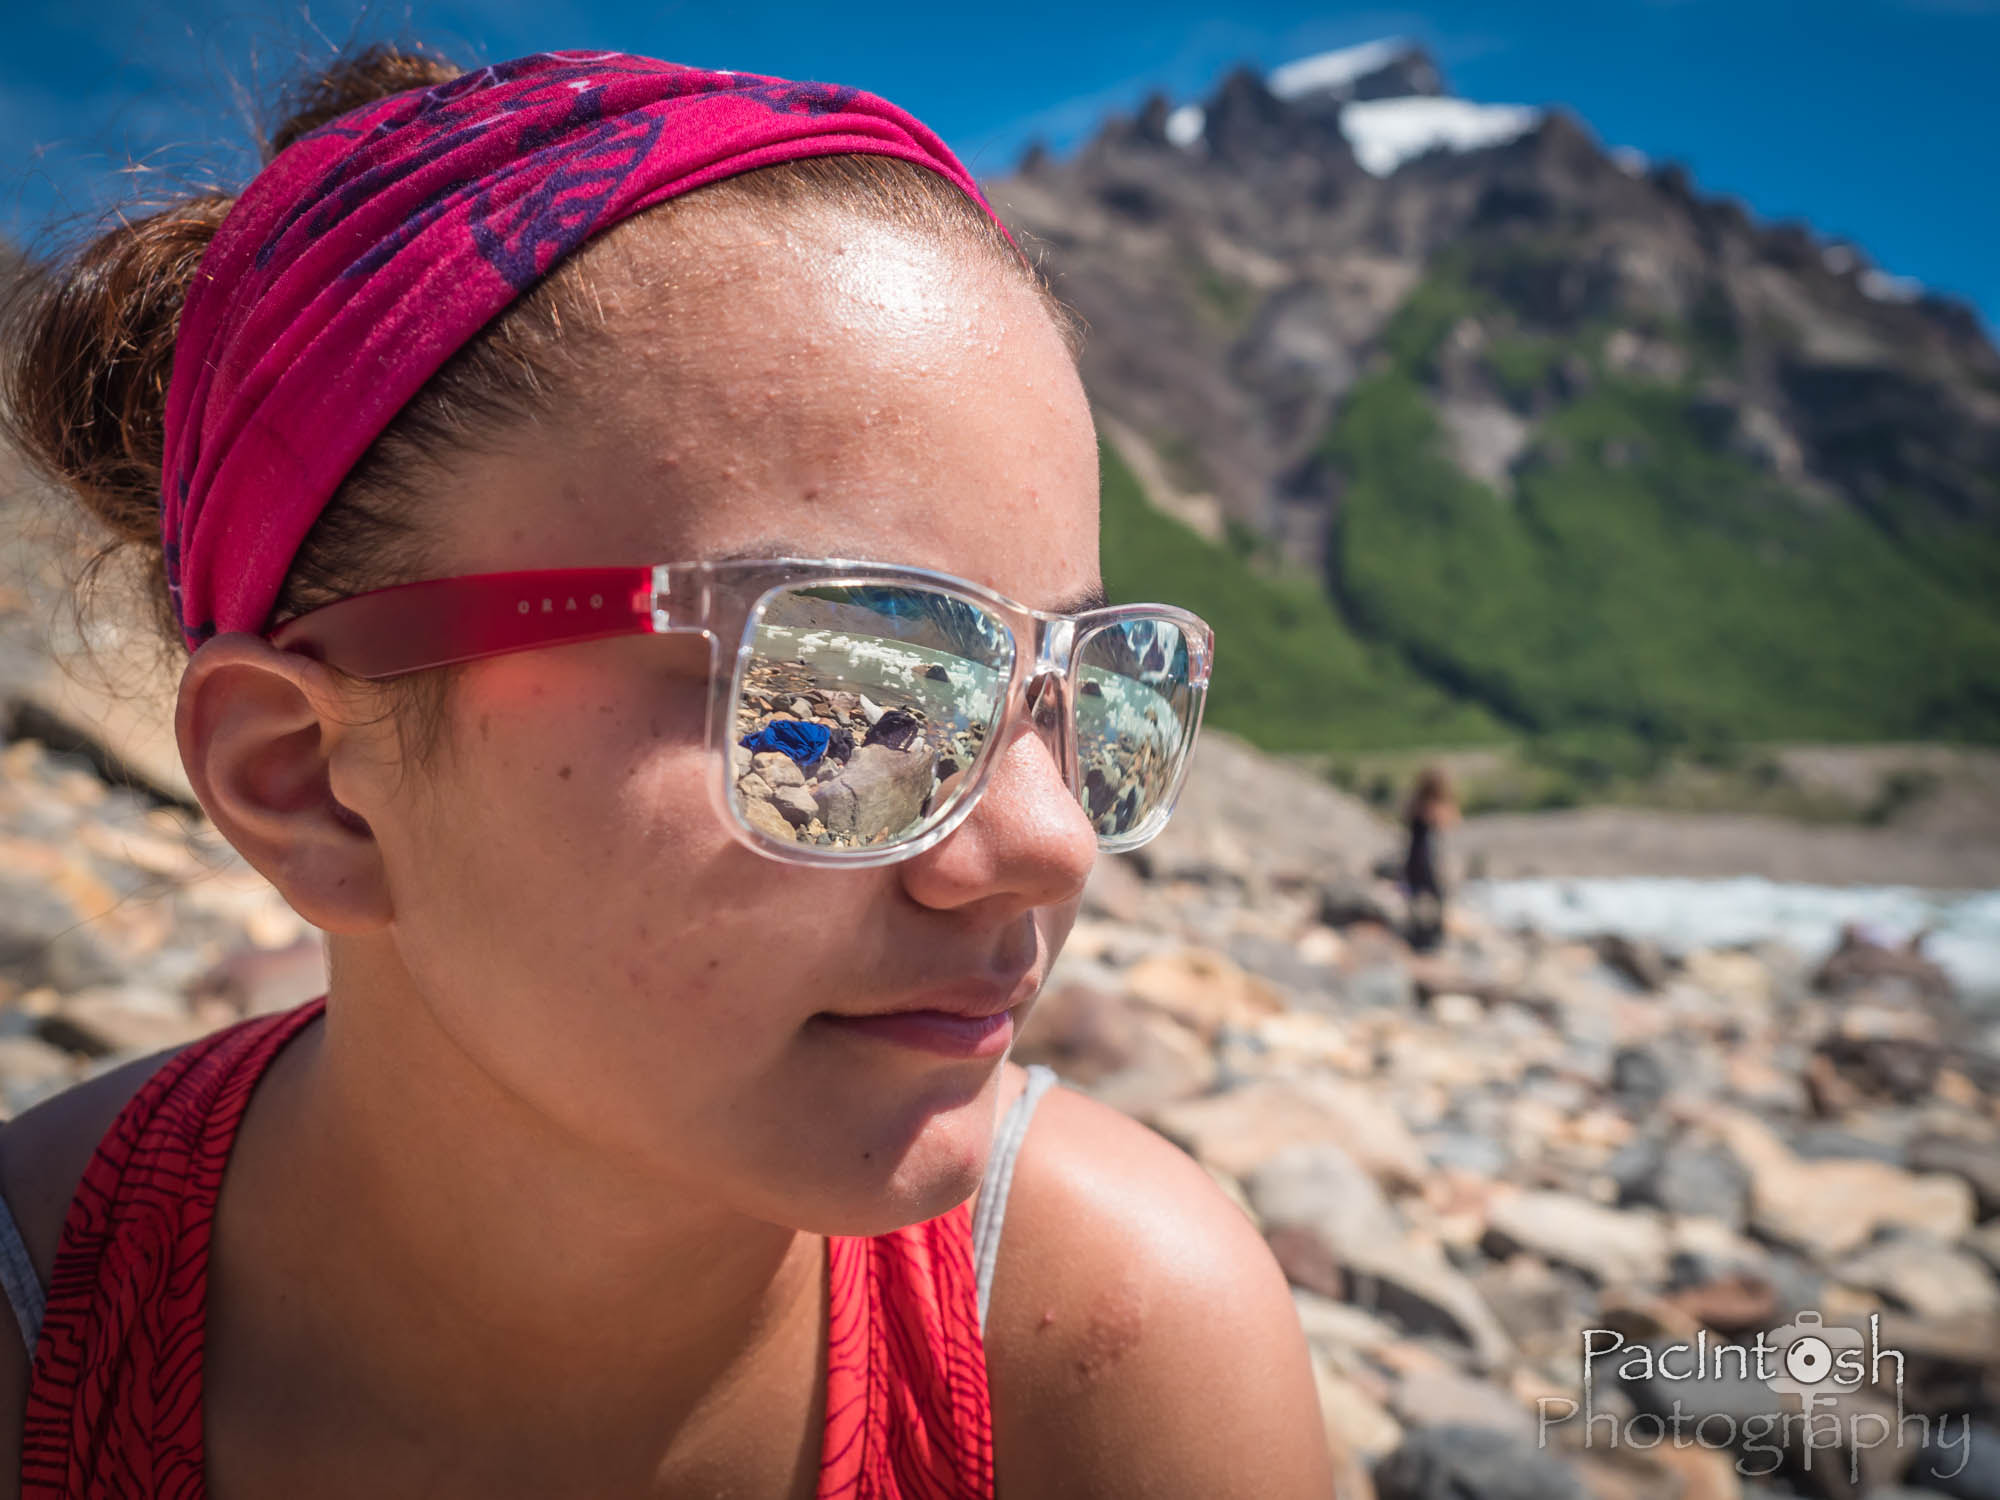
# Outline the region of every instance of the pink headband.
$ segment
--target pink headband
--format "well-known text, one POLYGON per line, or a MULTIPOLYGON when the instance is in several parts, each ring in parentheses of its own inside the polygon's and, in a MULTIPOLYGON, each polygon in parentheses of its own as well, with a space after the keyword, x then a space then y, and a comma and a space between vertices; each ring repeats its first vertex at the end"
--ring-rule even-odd
POLYGON ((894 156, 939 173, 993 215, 968 172, 937 136, 895 105, 853 88, 691 68, 618 53, 558 52, 488 66, 433 88, 394 95, 341 117, 295 142, 255 178, 229 213, 204 257, 183 309, 166 411, 162 514, 167 574, 179 622, 191 649, 218 631, 262 631, 299 545, 349 470, 428 378, 492 319, 586 240, 633 214, 706 183, 791 159, 848 152, 894 156))

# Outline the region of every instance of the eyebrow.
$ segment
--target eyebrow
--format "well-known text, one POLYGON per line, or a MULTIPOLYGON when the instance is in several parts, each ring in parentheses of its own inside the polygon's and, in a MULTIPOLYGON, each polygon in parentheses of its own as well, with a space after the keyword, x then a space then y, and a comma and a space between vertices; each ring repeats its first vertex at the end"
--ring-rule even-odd
POLYGON ((1089 586, 1066 601, 1056 604, 1053 612, 1065 614, 1080 614, 1107 607, 1109 600, 1105 589, 1100 582, 1089 586))

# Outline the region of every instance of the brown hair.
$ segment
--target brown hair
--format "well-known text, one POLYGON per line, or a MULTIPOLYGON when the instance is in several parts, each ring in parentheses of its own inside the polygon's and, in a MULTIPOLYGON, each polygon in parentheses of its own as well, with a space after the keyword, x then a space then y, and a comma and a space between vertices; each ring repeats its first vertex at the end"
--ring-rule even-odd
MULTIPOLYGON (((0 368, 0 425, 35 466, 70 492, 105 531, 76 579, 79 609, 108 561, 137 553, 147 581, 147 614, 171 662, 186 653, 166 588, 159 512, 165 400, 182 301, 201 258, 235 199, 207 192, 132 212, 63 266, 37 268, 21 280, 7 318, 0 368)), ((572 256, 453 356, 400 412, 348 474, 298 549, 273 610, 272 624, 347 595, 431 575, 421 502, 426 480, 460 453, 551 407, 570 373, 609 330, 589 276, 601 239, 572 256)), ((1081 343, 1081 323, 979 206, 939 175, 892 157, 852 155, 801 159, 721 180, 647 212, 656 221, 699 202, 704 210, 757 206, 797 212, 830 205, 898 224, 936 241, 979 246, 1017 268, 1036 288, 1073 358, 1081 343)), ((292 87, 261 152, 266 162, 310 130, 372 100, 457 77, 457 66, 420 50, 377 44, 292 87)), ((385 705, 417 733, 404 739, 406 754, 425 759, 439 744, 451 668, 396 679, 385 705)))
POLYGON ((1405 806, 1405 816, 1409 818, 1430 818, 1441 808, 1455 803, 1455 793, 1450 774, 1443 766, 1426 766, 1416 778, 1405 806))

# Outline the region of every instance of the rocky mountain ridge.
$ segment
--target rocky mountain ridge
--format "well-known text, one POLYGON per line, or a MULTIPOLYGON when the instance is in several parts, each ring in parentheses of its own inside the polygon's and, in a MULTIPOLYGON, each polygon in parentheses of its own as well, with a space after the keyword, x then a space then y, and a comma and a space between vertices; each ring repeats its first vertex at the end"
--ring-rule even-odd
MULTIPOLYGON (((1817 718, 1838 735, 1895 732, 1990 739, 2000 723, 2000 357, 1969 307, 1873 268, 1859 249, 1698 192, 1683 169, 1604 149, 1572 115, 1450 100, 1432 60, 1412 47, 1373 47, 1260 75, 1237 69, 1199 106, 1155 96, 1062 161, 1036 151, 988 190, 1005 215, 1044 242, 1057 287, 1091 324, 1082 367, 1108 442, 1158 507, 1211 540, 1323 579, 1352 631, 1391 644, 1433 681, 1518 729, 1548 729, 1596 715, 1631 727, 1744 733, 1817 718), (1704 704, 1640 672, 1638 702, 1555 703, 1426 623, 1429 554, 1449 553, 1458 514, 1414 519, 1439 476, 1391 473, 1412 454, 1434 452, 1451 479, 1521 531, 1492 569, 1456 586, 1501 602, 1493 627, 1530 635, 1548 623, 1525 595, 1548 565, 1537 538, 1574 536, 1570 521, 1549 522, 1549 487, 1635 488, 1638 501, 1606 500, 1617 523, 1659 500, 1676 558, 1698 545, 1727 546, 1753 624, 1761 581, 1742 562, 1802 561, 1861 596, 1889 595, 1901 654, 1866 675, 1929 674, 1924 692, 1902 704, 1761 715, 1744 705, 1774 685, 1758 682, 1704 704), (1949 650, 1955 664, 1931 672, 1918 657, 1949 650), (1706 512, 1677 488, 1720 495, 1706 512), (1400 575, 1390 586, 1364 575, 1385 564, 1400 575), (1385 432, 1390 458, 1359 451, 1385 432), (1399 513, 1385 536, 1376 510, 1399 513)), ((1676 643, 1673 672, 1699 672, 1713 646, 1676 643)), ((1773 608, 1791 608, 1792 579, 1772 591, 1773 608)))

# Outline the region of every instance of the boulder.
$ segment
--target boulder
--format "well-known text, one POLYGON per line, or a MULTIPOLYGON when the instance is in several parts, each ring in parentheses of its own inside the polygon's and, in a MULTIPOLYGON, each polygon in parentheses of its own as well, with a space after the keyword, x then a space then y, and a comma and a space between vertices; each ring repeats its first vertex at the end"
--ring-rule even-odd
POLYGON ((769 786, 775 788, 804 786, 806 778, 801 766, 789 756, 778 751, 765 751, 754 754, 752 762, 754 772, 769 786))
POLYGON ((768 800, 792 826, 802 828, 818 816, 818 804, 812 793, 803 786, 778 787, 768 800))
POLYGON ((1628 1046, 1617 1049, 1612 1058, 1610 1088, 1620 1101, 1636 1113, 1644 1114, 1655 1108, 1667 1094, 1672 1085, 1671 1073, 1655 1049, 1643 1046, 1628 1046))
POLYGON ((1191 948, 1139 961, 1126 973, 1126 991, 1141 1003, 1165 1013, 1194 1031, 1210 1044, 1224 1025, 1244 1028, 1285 1011, 1284 999, 1267 982, 1246 972, 1220 954, 1205 949, 1191 948))
POLYGON ((197 1021, 177 996, 138 986, 93 989, 64 999, 53 1012, 38 1021, 36 1030, 41 1039, 63 1050, 92 1057, 143 1053, 181 1045, 203 1034, 209 1028, 197 1021))
POLYGON ((1397 1381, 1389 1409, 1408 1428, 1441 1425, 1481 1427, 1533 1441, 1537 1432, 1534 1415, 1507 1393, 1490 1384, 1440 1364, 1408 1371, 1397 1381))
POLYGON ((1331 1143, 1361 1165, 1374 1180, 1392 1189, 1415 1188, 1429 1175, 1426 1154, 1392 1107, 1360 1084, 1321 1076, 1264 1078, 1222 1093, 1174 1105, 1160 1111, 1148 1122, 1202 1160, 1241 1178, 1284 1149, 1297 1144, 1331 1143))
POLYGON ((1412 1334, 1441 1334, 1467 1345, 1475 1362, 1493 1368, 1513 1355, 1512 1341, 1465 1277, 1453 1268, 1433 1246, 1411 1240, 1371 1176, 1335 1145, 1323 1143, 1290 1147, 1264 1163, 1245 1181, 1245 1189, 1268 1233, 1285 1228, 1313 1238, 1330 1265, 1340 1268, 1347 1299, 1412 1334))
POLYGON ((1946 1242, 1958 1239, 1974 1224, 1973 1192, 1961 1178, 1936 1174, 1917 1175, 1873 1160, 1802 1161, 1759 1121, 1737 1110, 1716 1111, 1709 1122, 1751 1176, 1750 1225, 1757 1234, 1825 1262, 1856 1251, 1884 1228, 1914 1229, 1946 1242))
POLYGON ((796 832, 790 820, 767 798, 745 798, 740 801, 741 810, 746 820, 753 828, 785 841, 796 841, 796 832))
POLYGON ((21 1035, 0 1037, 0 1111, 9 1119, 76 1082, 79 1070, 76 1060, 62 1050, 35 1036, 21 1035))
POLYGON ((1939 1322, 1986 1318, 2000 1314, 2000 1287, 1984 1263, 1971 1254, 1916 1237, 1894 1237, 1873 1245, 1840 1263, 1833 1273, 1841 1282, 1877 1293, 1895 1307, 1939 1322))
POLYGON ((1574 1195, 1551 1191, 1532 1191, 1499 1198, 1489 1206, 1488 1247, 1499 1259, 1524 1248, 1554 1263, 1568 1265, 1585 1272, 1601 1284, 1650 1283, 1664 1279, 1669 1256, 1668 1235, 1656 1217, 1643 1211, 1613 1209, 1574 1195))
POLYGON ((1606 1168, 1619 1185, 1621 1204, 1653 1206, 1672 1214, 1713 1219, 1739 1230, 1746 1222, 1749 1174, 1724 1145, 1683 1138, 1669 1142, 1650 1136, 1627 1145, 1606 1168))
POLYGON ((1215 1064, 1209 1051, 1191 1031, 1164 1015, 1146 1010, 1118 992, 1090 983, 1071 981, 1043 990, 1012 1053, 1016 1062, 1042 1062, 1097 1099, 1141 1117, 1208 1089, 1215 1076, 1215 1064))
POLYGON ((1412 1430, 1398 1449, 1379 1464, 1374 1476, 1378 1500, 1523 1500, 1591 1500, 1581 1480, 1571 1468, 1525 1439, 1486 1427, 1439 1425, 1412 1430))
POLYGON ((1604 964, 1643 991, 1657 992, 1664 989, 1672 978, 1671 968, 1657 943, 1647 939, 1637 939, 1620 934, 1606 934, 1597 938, 1593 945, 1604 964))
POLYGON ((1911 1141, 1907 1151, 1906 1163, 1913 1171, 1945 1173, 1961 1178, 1970 1186, 1975 1196, 1978 1218, 1982 1221, 2000 1216, 2000 1142, 1974 1140, 1954 1135, 1928 1134, 1911 1141))
POLYGON ((895 749, 886 744, 868 744, 857 749, 839 776, 816 784, 812 790, 820 818, 831 833, 866 838, 874 834, 898 832, 919 817, 931 788, 935 753, 919 741, 907 749, 895 749))
POLYGON ((1351 1304, 1295 1287, 1292 1296, 1307 1341, 1319 1355, 1336 1367, 1343 1367, 1396 1341, 1400 1334, 1381 1318, 1351 1304))
POLYGON ((1398 1447, 1403 1437, 1402 1427, 1361 1383, 1329 1367, 1325 1361, 1314 1359, 1314 1372, 1323 1424, 1336 1461, 1335 1494, 1342 1500, 1367 1500, 1373 1494, 1365 1466, 1398 1447))
POLYGON ((1099 855, 1086 882, 1081 909, 1088 916, 1126 923, 1139 922, 1145 908, 1147 891, 1145 881, 1127 857, 1114 855, 1099 855))

